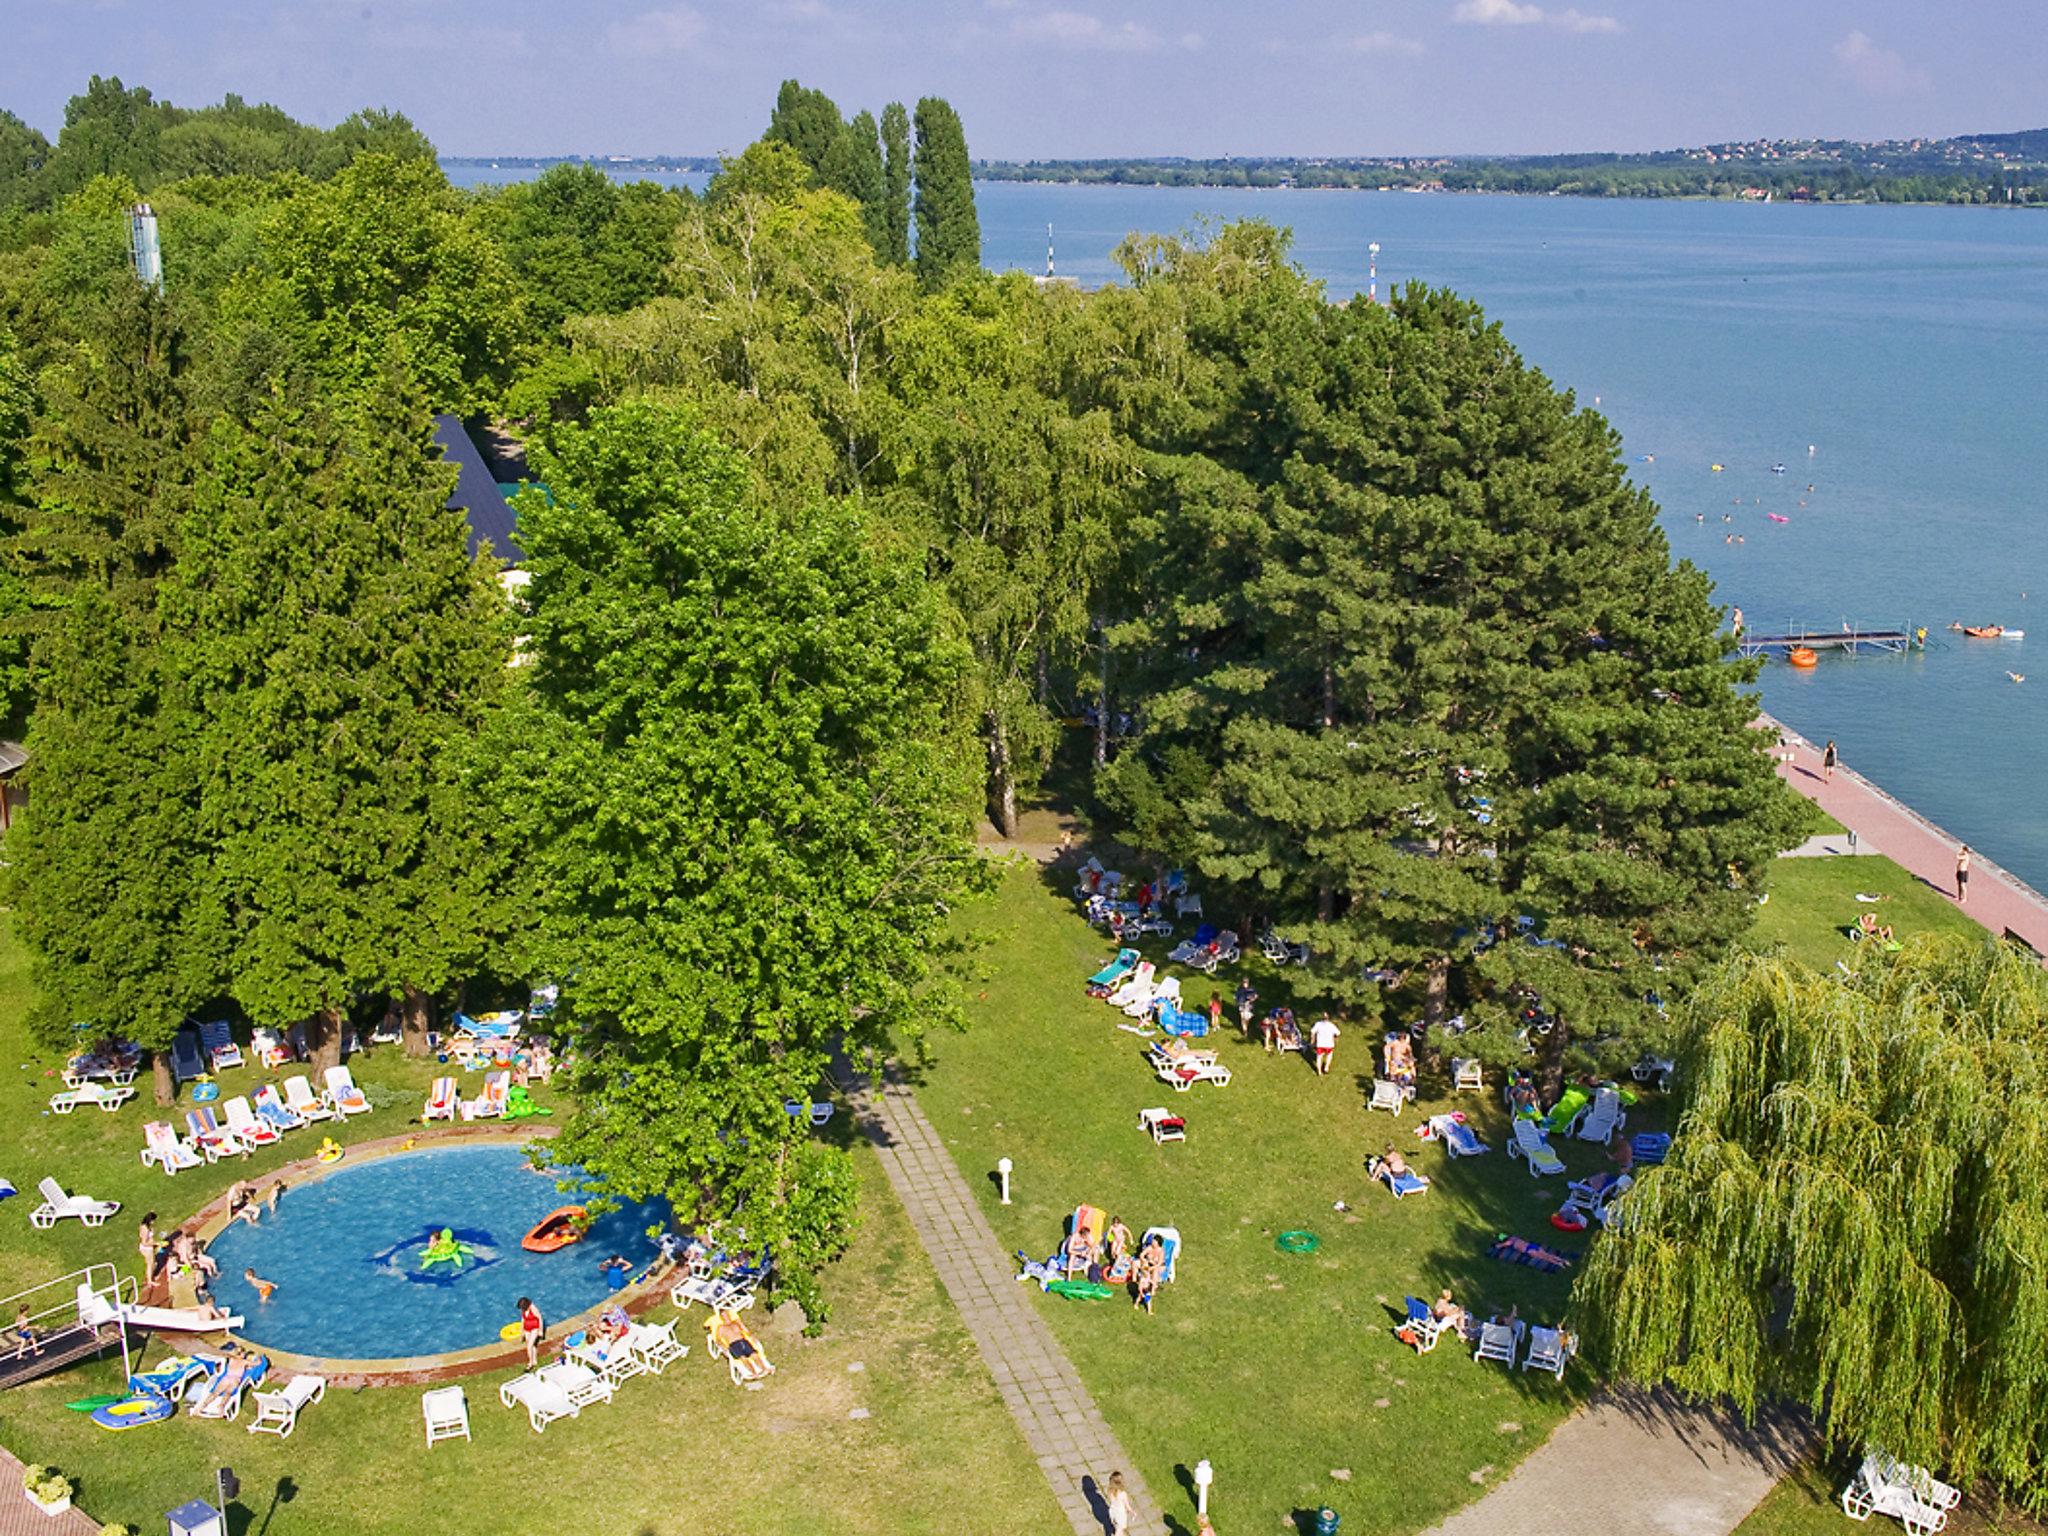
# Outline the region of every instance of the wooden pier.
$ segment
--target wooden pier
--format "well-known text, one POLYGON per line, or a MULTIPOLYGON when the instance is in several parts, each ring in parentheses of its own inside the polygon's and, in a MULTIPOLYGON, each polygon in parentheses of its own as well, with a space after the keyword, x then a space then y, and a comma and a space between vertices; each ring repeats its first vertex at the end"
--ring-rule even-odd
POLYGON ((1739 654, 1749 657, 1804 648, 1816 651, 1835 650, 1855 654, 1867 650, 1896 654, 1924 648, 1927 633, 1924 628, 1904 629, 1864 629, 1842 627, 1835 629, 1803 629, 1772 633, 1756 633, 1745 630, 1737 639, 1739 654))

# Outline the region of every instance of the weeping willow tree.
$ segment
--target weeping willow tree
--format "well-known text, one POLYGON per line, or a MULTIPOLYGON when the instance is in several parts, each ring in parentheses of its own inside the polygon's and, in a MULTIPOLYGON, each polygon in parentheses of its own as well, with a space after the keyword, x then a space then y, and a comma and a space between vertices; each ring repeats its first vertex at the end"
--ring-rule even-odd
POLYGON ((1620 1377, 1733 1399, 1748 1412, 1766 1395, 1802 1401, 1835 1443, 1874 1443, 1963 1480, 1992 1477, 2035 1510, 2048 1506, 2048 978, 2037 962, 2002 944, 1923 940, 1843 981, 1775 958, 1731 961, 1696 995, 1683 1110, 1670 1161, 1641 1179, 1620 1220, 1591 1255, 1573 1300, 1592 1359, 1620 1377))

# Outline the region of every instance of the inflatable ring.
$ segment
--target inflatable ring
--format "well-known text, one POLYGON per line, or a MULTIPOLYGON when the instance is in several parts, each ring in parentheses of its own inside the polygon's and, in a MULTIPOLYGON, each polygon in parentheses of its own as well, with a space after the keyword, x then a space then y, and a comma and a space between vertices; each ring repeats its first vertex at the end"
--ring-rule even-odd
POLYGON ((1276 1248, 1285 1253, 1300 1255, 1315 1253, 1319 1248, 1321 1240, 1314 1234, 1305 1230, 1296 1229, 1281 1232, 1275 1241, 1276 1248))
POLYGON ((521 1336, 522 1326, 520 1322, 514 1321, 501 1328, 498 1335, 501 1340, 507 1342, 518 1342, 521 1336))
POLYGON ((1560 1231, 1570 1233, 1582 1232, 1586 1230, 1587 1224, 1585 1217, 1574 1210, 1561 1210, 1552 1214, 1550 1221, 1554 1228, 1560 1231))

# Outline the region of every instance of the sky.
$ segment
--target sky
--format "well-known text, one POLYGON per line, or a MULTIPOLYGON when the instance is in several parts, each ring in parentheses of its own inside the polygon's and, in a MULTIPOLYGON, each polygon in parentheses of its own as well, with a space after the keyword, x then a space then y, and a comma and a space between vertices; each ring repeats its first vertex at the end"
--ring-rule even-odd
POLYGON ((97 72, 193 106, 236 92, 326 125, 365 105, 403 110, 448 154, 710 154, 738 150, 761 132, 779 80, 793 75, 832 94, 846 111, 943 94, 962 112, 975 156, 1037 158, 1131 155, 1521 153, 1664 148, 1759 137, 1889 138, 2048 127, 2048 0, 1200 0, 301 0, 0 0, 0 104, 55 136, 66 99, 97 72))

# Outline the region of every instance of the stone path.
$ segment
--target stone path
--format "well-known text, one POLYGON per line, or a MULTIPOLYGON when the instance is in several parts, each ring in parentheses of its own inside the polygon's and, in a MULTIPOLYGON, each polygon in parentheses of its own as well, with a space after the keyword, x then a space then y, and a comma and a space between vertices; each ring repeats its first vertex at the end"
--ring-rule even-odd
POLYGON ((0 1448, 0 1536, 97 1536, 102 1524, 90 1518, 75 1506, 56 1517, 48 1516, 28 1501, 22 1489, 23 1463, 5 1450, 0 1448))
MULTIPOLYGON (((1822 781, 1818 749, 1782 724, 1766 719, 1765 725, 1779 729, 1784 744, 1777 770, 1790 786, 1858 834, 1858 848, 1876 848, 1941 893, 1952 898, 1958 840, 1847 767, 1837 766, 1831 782, 1822 781)), ((2048 954, 2048 899, 1974 850, 1967 903, 1962 910, 1994 934, 2017 936, 2039 953, 2048 954)))
POLYGON ((1752 1428, 1733 1415, 1689 1407, 1663 1394, 1607 1393, 1559 1427, 1546 1442, 1484 1496, 1435 1528, 1425 1536, 1555 1536, 1567 1511, 1582 1510, 1599 1528, 1632 1536, 1727 1536, 1804 1456, 1812 1441, 1804 1422, 1792 1414, 1763 1415, 1752 1428))
POLYGON ((894 1068, 886 1069, 879 1093, 842 1062, 838 1070, 841 1086, 934 1265, 1077 1536, 1102 1536, 1108 1527, 1101 1494, 1110 1472, 1121 1469, 1139 1514, 1129 1528, 1133 1536, 1164 1536, 1166 1529, 1140 1474, 1119 1443, 1022 1285, 947 1148, 894 1068))

